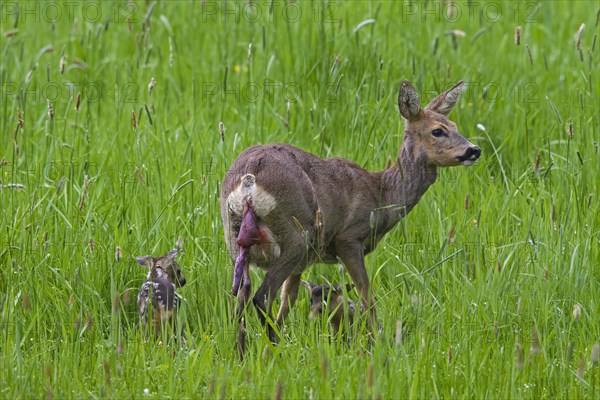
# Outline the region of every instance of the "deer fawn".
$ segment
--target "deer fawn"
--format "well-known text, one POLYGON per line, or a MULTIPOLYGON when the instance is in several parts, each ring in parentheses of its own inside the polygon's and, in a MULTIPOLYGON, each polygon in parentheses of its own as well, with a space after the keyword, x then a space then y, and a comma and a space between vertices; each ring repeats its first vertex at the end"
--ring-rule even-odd
MULTIPOLYGON (((356 305, 352 300, 348 300, 343 297, 343 291, 342 286, 338 285, 333 286, 329 284, 323 285, 318 285, 302 280, 302 285, 306 287, 310 293, 311 310, 310 315, 310 319, 314 319, 324 312, 328 314, 334 335, 338 333, 344 327, 342 325, 344 318, 348 318, 348 327, 352 326, 356 312, 356 305)), ((346 284, 346 291, 350 291, 354 288, 354 284, 346 284)))
POLYGON ((238 349, 243 357, 246 334, 244 310, 250 298, 251 289, 249 263, 267 270, 264 280, 252 299, 260 319, 266 327, 270 340, 276 341, 274 327, 267 321, 272 319, 272 304, 282 284, 281 303, 276 322, 280 325, 295 302, 304 269, 315 263, 343 263, 355 284, 365 310, 369 310, 371 326, 376 322, 375 306, 363 257, 375 248, 378 243, 416 204, 431 184, 436 180, 438 167, 473 164, 480 157, 480 149, 460 135, 456 125, 446 117, 457 102, 463 86, 462 81, 433 99, 425 108, 421 108, 419 96, 409 81, 401 83, 398 100, 399 112, 405 119, 404 138, 395 164, 382 172, 369 172, 349 160, 339 158, 323 159, 287 144, 274 144, 253 146, 243 151, 233 163, 223 180, 221 198, 221 211, 227 247, 234 262, 233 295, 239 295, 236 313, 238 324, 238 349))
POLYGON ((182 276, 180 266, 174 259, 181 250, 179 249, 173 249, 165 255, 157 258, 150 256, 137 257, 136 260, 139 264, 148 268, 147 280, 142 286, 138 295, 138 307, 145 336, 148 336, 148 324, 151 317, 152 323, 152 328, 156 339, 160 337, 163 331, 168 328, 173 330, 177 335, 177 312, 179 305, 179 298, 175 289, 186 285, 186 279, 182 276))

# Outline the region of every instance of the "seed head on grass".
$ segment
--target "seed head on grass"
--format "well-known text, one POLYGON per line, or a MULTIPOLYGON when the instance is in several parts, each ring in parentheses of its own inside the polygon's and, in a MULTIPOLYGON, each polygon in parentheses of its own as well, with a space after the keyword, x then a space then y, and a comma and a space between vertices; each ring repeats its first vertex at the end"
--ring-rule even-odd
POLYGON ((46 378, 47 382, 46 383, 46 399, 53 399, 53 392, 50 383, 52 379, 53 371, 52 365, 50 363, 46 363, 44 367, 44 374, 46 378))
POLYGON ((541 353, 541 349, 538 336, 537 330, 534 327, 532 330, 531 346, 530 349, 530 353, 534 355, 537 355, 541 353))
POLYGON ((117 354, 121 355, 122 354, 124 353, 124 341, 122 337, 119 340, 117 347, 117 354))
POLYGON ((599 361, 600 355, 600 345, 599 343, 595 343, 592 348, 591 355, 591 360, 593 364, 597 366, 599 361))
POLYGON ((12 37, 17 35, 19 31, 18 29, 13 29, 6 31, 4 34, 4 36, 8 38, 8 37, 12 37))
POLYGON ((448 233, 447 238, 448 243, 453 243, 454 241, 455 231, 455 227, 453 226, 451 226, 448 233))
POLYGON ((137 130, 137 121, 136 117, 135 110, 132 110, 131 119, 132 130, 135 131, 137 130))
POLYGON ((29 297, 25 292, 22 296, 22 302, 24 311, 29 311, 31 307, 30 306, 30 301, 29 297))
POLYGON ((327 381, 328 380, 329 368, 329 363, 327 357, 323 354, 321 358, 321 377, 323 381, 327 381))
POLYGON ((530 48, 528 44, 525 44, 525 48, 529 58, 531 66, 532 64, 533 66, 533 59, 532 54, 530 48))
POLYGON ((64 54, 63 54, 60 59, 59 65, 59 69, 61 76, 62 74, 63 76, 66 63, 66 58, 64 54))
POLYGON ((120 311, 120 296, 118 293, 114 295, 113 299, 112 310, 113 314, 118 314, 120 311))
POLYGON ((581 311, 581 307, 577 302, 573 307, 572 315, 574 320, 577 321, 580 319, 582 310, 581 311))
POLYGON ((125 305, 129 305, 131 301, 131 293, 130 295, 131 290, 130 289, 126 289, 123 293, 123 302, 125 305))
POLYGON ((517 26, 515 29, 514 39, 517 46, 520 45, 521 41, 521 26, 517 26))
POLYGON ((581 356, 580 359, 578 366, 577 373, 578 378, 583 379, 583 378, 585 374, 585 361, 583 356, 581 356))
POLYGON ((54 119, 54 110, 52 105, 49 99, 47 99, 47 112, 48 116, 52 122, 54 119))
POLYGON ((568 344, 566 352, 566 359, 567 361, 571 361, 574 347, 574 342, 572 341, 571 340, 568 344))
POLYGON ((516 355, 516 368, 520 370, 523 369, 524 363, 524 358, 523 349, 520 343, 518 341, 515 343, 516 355))
POLYGON ((141 171, 136 164, 135 168, 135 172, 138 177, 138 178, 143 185, 145 186, 146 184, 145 179, 141 171))
POLYGON ((154 76, 151 79, 149 84, 148 85, 148 95, 150 96, 152 94, 153 88, 154 88, 156 84, 156 80, 154 76))
POLYGON ((498 321, 494 321, 493 328, 494 334, 494 338, 497 339, 498 339, 499 335, 498 321))
POLYGON ((373 362, 371 362, 368 367, 367 376, 367 380, 366 385, 367 383, 367 388, 371 389, 373 387, 374 381, 375 370, 375 366, 373 362))
POLYGON ((225 133, 225 129, 224 125, 222 121, 220 121, 218 125, 219 132, 220 134, 221 140, 223 143, 225 139, 224 134, 225 133))
POLYGON ((447 31, 446 30, 445 35, 455 37, 466 37, 466 33, 464 31, 455 29, 453 30, 447 31))
POLYGON ((541 156, 539 152, 538 152, 536 156, 536 157, 533 169, 536 173, 540 171, 540 166, 541 156))
POLYGON ((457 12, 457 8, 454 1, 449 1, 447 6, 446 8, 446 12, 448 19, 452 19, 456 16, 457 12))
POLYGON ((83 188, 78 206, 79 211, 82 211, 85 205, 85 200, 89 185, 88 178, 86 174, 84 177, 83 188))
POLYGON ((274 400, 281 400, 283 397, 283 384, 280 380, 277 384, 275 393, 274 398, 274 400))
POLYGON ((76 98, 75 107, 76 111, 79 111, 81 99, 81 93, 78 93, 76 98))
POLYGON ((575 48, 579 51, 581 51, 581 36, 586 26, 585 23, 582 23, 579 28, 575 35, 575 48))
POLYGON ((105 382, 107 386, 111 386, 111 378, 110 365, 108 361, 106 359, 103 364, 105 375, 105 382))
POLYGON ((403 325, 402 320, 398 320, 396 325, 395 336, 395 342, 396 346, 400 346, 403 342, 403 325))
POLYGON ((339 64, 339 54, 336 54, 336 55, 333 62, 330 70, 331 72, 331 74, 333 74, 337 68, 339 64))
POLYGON ((213 396, 215 392, 217 380, 217 376, 215 375, 213 375, 213 376, 208 387, 208 396, 206 397, 213 397, 213 396))

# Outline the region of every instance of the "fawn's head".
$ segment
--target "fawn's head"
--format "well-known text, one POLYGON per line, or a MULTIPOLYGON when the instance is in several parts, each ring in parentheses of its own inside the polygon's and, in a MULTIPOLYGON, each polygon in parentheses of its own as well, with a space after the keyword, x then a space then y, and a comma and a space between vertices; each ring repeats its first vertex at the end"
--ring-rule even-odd
POLYGON ((166 255, 160 257, 144 256, 136 257, 136 261, 141 265, 147 267, 149 270, 147 277, 147 281, 152 281, 158 278, 163 278, 167 279, 177 287, 181 287, 186 284, 186 280, 181 272, 181 268, 175 260, 176 256, 182 250, 178 249, 170 250, 166 255))
MULTIPOLYGON (((322 314, 324 310, 327 312, 333 312, 343 300, 343 287, 340 285, 333 286, 328 284, 322 285, 317 285, 306 281, 302 281, 302 284, 309 290, 311 306, 310 318, 313 319, 322 314)), ((351 282, 345 285, 347 291, 353 290, 354 286, 351 282)))
POLYGON ((478 159, 481 153, 480 148, 474 145, 464 138, 458 131, 456 124, 446 118, 459 99, 464 84, 463 80, 453 87, 435 97, 425 108, 421 108, 419 96, 410 82, 404 81, 400 88, 398 102, 400 113, 406 119, 405 134, 405 148, 409 151, 409 155, 416 160, 424 160, 428 165, 440 167, 459 165, 471 165, 478 159))

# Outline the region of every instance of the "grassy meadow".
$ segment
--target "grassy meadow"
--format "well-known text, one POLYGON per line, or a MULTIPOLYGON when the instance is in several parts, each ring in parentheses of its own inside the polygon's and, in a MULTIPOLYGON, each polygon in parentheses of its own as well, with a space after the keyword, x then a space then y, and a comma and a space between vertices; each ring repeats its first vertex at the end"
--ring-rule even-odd
MULTIPOLYGON (((263 1, 168 1, 0 2, 0 398, 384 398, 599 398, 600 394, 600 70, 599 7, 595 1, 263 1), (383 331, 374 341, 362 330, 347 343, 331 334, 326 319, 309 322, 309 295, 303 288, 275 347, 269 344, 253 312, 249 314, 249 351, 241 362, 236 351, 231 286, 233 267, 226 250, 219 210, 220 183, 229 165, 244 148, 257 143, 287 142, 323 157, 343 156, 370 170, 380 170, 397 155, 404 130, 395 99, 403 79, 413 81, 424 103, 462 78, 469 84, 451 115, 463 135, 482 148, 482 157, 475 165, 444 170, 416 207, 366 259, 383 331), (186 342, 157 344, 143 341, 135 299, 147 273, 133 258, 145 254, 163 255, 180 237, 185 251, 178 257, 188 284, 180 290, 186 342)), ((313 282, 349 282, 349 275, 335 266, 315 265, 303 275, 313 282)), ((264 272, 252 271, 255 290, 264 272)))

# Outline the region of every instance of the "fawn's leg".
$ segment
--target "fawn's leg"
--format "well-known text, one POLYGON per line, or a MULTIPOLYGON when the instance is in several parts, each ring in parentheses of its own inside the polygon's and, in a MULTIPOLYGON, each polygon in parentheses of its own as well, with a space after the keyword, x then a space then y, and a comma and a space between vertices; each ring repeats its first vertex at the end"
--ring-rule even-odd
POLYGON ((281 304, 278 312, 277 319, 277 325, 280 326, 282 325, 289 312, 291 307, 295 304, 297 297, 301 280, 301 274, 291 274, 285 281, 282 289, 281 298, 281 304))

